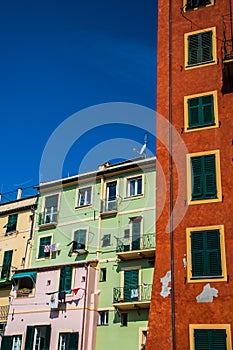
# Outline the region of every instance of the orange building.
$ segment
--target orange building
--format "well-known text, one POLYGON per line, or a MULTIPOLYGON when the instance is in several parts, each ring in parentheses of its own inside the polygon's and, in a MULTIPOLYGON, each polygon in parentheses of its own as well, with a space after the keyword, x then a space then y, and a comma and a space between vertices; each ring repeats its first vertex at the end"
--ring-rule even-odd
POLYGON ((146 350, 170 350, 228 350, 232 349, 233 319, 233 268, 232 259, 233 237, 233 87, 233 0, 158 0, 157 94, 157 195, 156 258, 153 289, 146 350))

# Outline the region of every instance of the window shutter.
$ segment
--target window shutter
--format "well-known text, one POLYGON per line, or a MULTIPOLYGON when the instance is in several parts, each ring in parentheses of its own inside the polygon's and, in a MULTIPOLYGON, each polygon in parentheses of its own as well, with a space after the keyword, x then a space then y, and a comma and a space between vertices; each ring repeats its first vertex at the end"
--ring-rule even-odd
POLYGON ((212 51, 212 31, 207 31, 209 32, 205 32, 201 33, 201 43, 202 53, 201 62, 207 62, 213 60, 212 51))
POLYGON ((189 128, 208 125, 213 125, 214 123, 214 112, 213 99, 213 95, 208 95, 206 96, 201 96, 196 98, 192 98, 188 100, 188 122, 189 128))
POLYGON ((51 325, 46 325, 48 326, 44 326, 46 327, 45 334, 44 350, 49 350, 50 346, 50 341, 51 329, 51 325))
MULTIPOLYGON (((128 270, 124 271, 124 301, 130 301, 132 300, 132 296, 131 295, 132 289, 138 289, 138 279, 139 271, 137 270, 128 270)), ((138 298, 133 298, 134 300, 138 298)))
POLYGON ((215 198, 217 197, 216 178, 216 172, 215 159, 215 155, 213 154, 205 156, 204 157, 204 167, 205 179, 204 183, 205 187, 204 189, 205 195, 207 198, 215 198))
POLYGON ((201 231, 199 232, 192 232, 191 235, 191 246, 192 266, 192 277, 195 277, 204 276, 204 263, 205 265, 204 258, 204 251, 203 236, 203 232, 201 231))
POLYGON ((188 65, 194 65, 212 61, 213 60, 212 49, 212 31, 207 31, 209 32, 204 32, 197 34, 190 35, 188 38, 188 65))
POLYGON ((213 99, 213 95, 206 95, 208 96, 203 96, 201 97, 202 103, 202 121, 203 125, 204 125, 214 124, 214 110, 213 99))
POLYGON ((132 250, 136 250, 140 249, 140 239, 141 223, 141 219, 136 219, 132 220, 132 250))
POLYGON ((203 188, 202 169, 202 157, 192 157, 191 160, 191 165, 192 177, 191 175, 192 181, 192 200, 199 199, 201 199, 203 195, 202 188, 203 188))
POLYGON ((208 334, 208 329, 195 329, 194 332, 194 336, 195 350, 204 350, 204 349, 208 350, 212 349, 210 347, 210 340, 208 334))
POLYGON ((48 237, 44 237, 40 238, 40 242, 39 251, 38 258, 43 258, 49 253, 45 253, 44 251, 44 247, 47 245, 50 245, 51 243, 51 236, 46 236, 48 237))
POLYGON ((226 330, 224 329, 195 329, 194 332, 194 336, 195 350, 205 350, 203 349, 210 350, 227 350, 226 341, 226 330))
POLYGON ((188 38, 188 65, 193 65, 197 64, 199 60, 198 61, 198 56, 199 44, 198 35, 190 35, 188 38))
POLYGON ((13 337, 11 336, 4 336, 2 337, 1 346, 1 350, 8 350, 12 349, 13 339, 13 337))
POLYGON ((227 335, 226 334, 226 330, 224 329, 215 329, 211 331, 212 335, 212 339, 213 349, 223 350, 227 350, 226 339, 227 335))
POLYGON ((25 343, 25 350, 31 350, 33 345, 33 340, 35 328, 34 326, 27 326, 26 338, 25 343))
POLYGON ((67 267, 61 268, 60 275, 60 282, 59 291, 63 291, 72 289, 71 288, 72 278, 72 268, 68 266, 67 267))
POLYGON ((68 349, 71 350, 77 350, 78 348, 79 333, 77 332, 72 332, 74 333, 70 333, 69 336, 69 344, 68 349))
POLYGON ((10 274, 10 270, 12 261, 13 250, 8 250, 10 251, 5 251, 4 254, 3 265, 2 267, 1 278, 9 278, 10 274))
POLYGON ((18 214, 12 214, 14 215, 9 215, 8 220, 8 222, 6 226, 7 227, 6 232, 10 232, 11 231, 16 230, 17 221, 18 217, 18 214))
POLYGON ((207 253, 208 269, 207 274, 211 276, 221 276, 222 274, 221 261, 220 238, 220 234, 219 230, 208 230, 210 231, 206 231, 206 241, 207 253))
POLYGON ((200 105, 199 103, 200 99, 198 98, 193 98, 188 100, 188 121, 189 127, 195 127, 199 125, 200 121, 200 116, 199 118, 200 112, 200 105))

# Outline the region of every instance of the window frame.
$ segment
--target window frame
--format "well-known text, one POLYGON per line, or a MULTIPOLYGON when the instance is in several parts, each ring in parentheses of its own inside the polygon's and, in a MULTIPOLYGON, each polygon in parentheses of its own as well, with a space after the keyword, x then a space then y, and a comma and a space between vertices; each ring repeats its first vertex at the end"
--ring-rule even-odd
POLYGON ((222 192, 221 181, 220 160, 220 151, 218 150, 214 150, 210 151, 193 153, 190 153, 186 155, 186 162, 187 184, 187 201, 188 205, 203 204, 208 203, 221 202, 222 200, 222 192), (207 155, 215 155, 216 183, 216 198, 212 198, 198 199, 192 200, 192 175, 191 158, 196 157, 200 157, 205 156, 207 155))
POLYGON ((78 187, 76 193, 76 203, 75 208, 80 209, 80 208, 89 207, 93 205, 93 187, 92 185, 88 185, 86 186, 78 187), (81 190, 82 191, 86 189, 90 189, 90 203, 88 203, 80 204, 80 200, 79 195, 81 190))
MULTIPOLYGON (((61 349, 60 338, 63 334, 64 335, 67 337, 67 344, 65 344, 67 349, 70 348, 70 343, 71 337, 76 338, 78 339, 72 339, 72 341, 77 340, 77 344, 79 344, 79 332, 75 331, 63 330, 64 331, 60 330, 59 330, 57 338, 57 345, 56 349, 59 350, 61 349)), ((73 350, 73 345, 72 348, 73 350)))
POLYGON ((222 225, 216 225, 214 226, 213 226, 190 227, 186 228, 186 243, 187 265, 187 282, 190 283, 211 282, 226 282, 227 280, 226 256, 225 249, 225 245, 224 226, 222 225), (220 238, 221 263, 222 275, 217 277, 212 278, 208 276, 207 277, 201 276, 203 277, 193 277, 192 274, 192 263, 191 242, 191 233, 194 232, 205 231, 209 231, 214 230, 219 230, 220 238))
POLYGON ((52 193, 44 195, 42 201, 42 207, 41 209, 42 219, 39 226, 45 226, 56 225, 58 222, 58 217, 60 206, 60 198, 61 194, 58 192, 54 193, 52 193), (45 221, 46 198, 54 196, 58 196, 57 201, 56 221, 51 221, 47 223, 45 221))
POLYGON ((191 95, 184 96, 184 131, 186 132, 190 132, 203 130, 208 129, 217 128, 219 124, 218 117, 218 111, 217 94, 217 90, 213 91, 208 92, 191 95), (210 95, 214 96, 213 97, 213 112, 214 120, 213 124, 207 125, 209 124, 205 124, 194 127, 189 126, 189 112, 188 101, 192 99, 208 96, 210 95))
POLYGON ((190 350, 195 350, 194 337, 194 331, 200 329, 207 329, 211 330, 220 329, 225 329, 226 331, 226 338, 227 350, 232 350, 231 337, 231 325, 229 324, 189 324, 189 334, 190 350))
POLYGON ((187 10, 187 0, 183 0, 183 8, 184 12, 187 12, 197 10, 203 8, 210 7, 208 6, 213 6, 214 4, 214 0, 209 0, 209 4, 197 6, 192 8, 188 8, 187 10))
POLYGON ((96 325, 101 326, 109 326, 109 310, 98 310, 98 324, 96 325), (103 324, 101 321, 101 313, 103 316, 103 324))
MULTIPOLYGON (((58 285, 59 292, 61 292, 67 289, 62 290, 64 289, 61 289, 61 280, 62 270, 69 268, 71 271, 70 287, 70 288, 66 290, 72 290, 73 282, 74 284, 74 279, 75 269, 71 266, 67 265, 69 266, 62 266, 59 271, 59 287, 58 285)), ((71 293, 72 295, 72 292, 71 293)))
POLYGON ((132 199, 144 196, 144 176, 141 174, 137 175, 136 175, 128 177, 125 180, 125 198, 128 199, 132 199), (137 179, 141 179, 141 193, 132 194, 131 196, 130 192, 130 182, 132 181, 139 180, 137 179))
POLYGON ((76 241, 75 240, 75 232, 83 230, 84 231, 86 231, 86 235, 85 246, 84 248, 76 248, 76 250, 84 249, 87 250, 88 244, 89 231, 89 227, 79 227, 81 228, 77 228, 72 231, 73 242, 78 242, 76 241))
POLYGON ((40 257, 39 256, 40 252, 40 248, 41 244, 40 245, 40 240, 44 238, 49 237, 51 238, 50 245, 50 247, 53 243, 52 244, 53 240, 53 234, 49 234, 45 235, 40 235, 38 238, 37 245, 36 260, 48 259, 51 258, 51 252, 48 253, 48 256, 40 257))
POLYGON ((209 27, 211 28, 206 28, 201 30, 190 32, 184 34, 184 69, 187 70, 203 67, 216 64, 217 62, 217 54, 216 31, 216 27, 209 27), (195 64, 190 65, 189 62, 189 43, 188 38, 193 35, 198 35, 207 32, 212 32, 212 61, 202 62, 195 64))
POLYGON ((109 233, 107 234, 103 234, 103 236, 101 240, 102 242, 101 247, 103 248, 107 248, 111 246, 111 234, 109 233))

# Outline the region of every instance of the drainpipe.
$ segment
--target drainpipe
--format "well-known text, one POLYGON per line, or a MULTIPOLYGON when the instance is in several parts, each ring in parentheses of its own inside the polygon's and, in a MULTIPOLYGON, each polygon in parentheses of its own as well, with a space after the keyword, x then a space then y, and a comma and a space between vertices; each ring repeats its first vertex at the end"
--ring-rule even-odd
POLYGON ((32 205, 31 210, 32 214, 31 215, 31 221, 30 234, 28 239, 27 242, 25 254, 24 268, 27 268, 28 264, 29 257, 30 251, 30 243, 33 236, 34 226, 35 216, 35 212, 38 199, 38 197, 35 204, 36 205, 32 205))
MULTIPOLYGON (((87 265, 85 265, 86 275, 85 288, 84 303, 83 312, 82 329, 82 334, 81 341, 80 350, 84 350, 84 344, 85 346, 84 337, 85 321, 86 317, 87 307, 86 303, 87 301, 87 291, 89 271, 88 272, 89 266, 87 265)), ((86 336, 86 333, 85 334, 86 336)))
POLYGON ((169 209, 170 213, 170 257, 171 279, 171 300, 172 316, 171 314, 172 320, 172 350, 176 350, 175 326, 175 312, 174 281, 174 243, 173 220, 173 177, 172 179, 173 171, 173 163, 172 165, 173 158, 172 141, 173 143, 172 136, 172 0, 169 0, 169 180, 170 204, 169 209))

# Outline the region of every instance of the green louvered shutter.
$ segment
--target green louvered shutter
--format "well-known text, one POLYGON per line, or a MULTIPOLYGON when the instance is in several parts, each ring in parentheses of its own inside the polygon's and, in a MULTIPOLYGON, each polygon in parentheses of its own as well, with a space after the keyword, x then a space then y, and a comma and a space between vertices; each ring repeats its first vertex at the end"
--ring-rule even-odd
POLYGON ((46 325, 48 326, 44 326, 46 327, 45 334, 44 350, 49 350, 50 346, 50 341, 51 329, 51 325, 46 325))
POLYGON ((26 336, 25 345, 25 349, 23 350, 31 350, 33 345, 33 341, 35 328, 34 326, 27 326, 26 336))
POLYGON ((202 157, 192 157, 191 160, 191 167, 192 175, 191 173, 192 182, 191 180, 192 186, 192 200, 202 199, 203 195, 203 186, 202 161, 202 157))
POLYGON ((38 258, 43 258, 47 256, 49 256, 47 255, 49 254, 44 252, 44 248, 46 245, 50 245, 51 243, 51 236, 48 236, 40 238, 40 242, 39 251, 38 258))
POLYGON ((139 250, 140 248, 140 241, 141 223, 141 219, 135 218, 137 219, 132 219, 132 250, 139 250))
POLYGON ((207 230, 209 231, 205 231, 205 237, 206 251, 207 269, 206 274, 210 276, 221 276, 222 274, 221 259, 220 234, 219 230, 207 230))
POLYGON ((213 60, 212 49, 212 31, 206 31, 208 32, 204 32, 197 34, 190 35, 188 38, 188 65, 193 65, 200 64, 212 61, 213 60))
POLYGON ((8 232, 15 231, 16 229, 17 224, 18 214, 12 214, 14 215, 9 215, 8 220, 6 232, 8 232))
POLYGON ((204 251, 203 232, 201 231, 199 232, 191 232, 191 247, 192 267, 192 277, 197 277, 204 276, 204 271, 205 265, 204 267, 205 262, 204 257, 204 251))
POLYGON ((79 333, 77 332, 72 332, 74 333, 70 333, 69 336, 69 344, 68 349, 71 350, 77 350, 78 348, 79 333))
POLYGON ((207 31, 209 32, 204 32, 200 34, 201 36, 201 40, 200 38, 201 44, 201 61, 202 63, 206 62, 211 61, 213 60, 212 51, 212 31, 207 31))
POLYGON ((5 251, 4 254, 3 265, 2 267, 1 278, 9 278, 10 274, 11 265, 12 261, 13 250, 8 250, 10 251, 5 251))
POLYGON ((1 350, 8 350, 12 349, 13 340, 13 336, 4 336, 2 337, 1 346, 1 350))
POLYGON ((200 99, 198 98, 191 98, 193 99, 188 99, 188 124, 190 128, 194 127, 198 127, 200 122, 200 105, 199 103, 200 99))
POLYGON ((64 291, 69 290, 71 289, 72 277, 72 268, 68 266, 66 267, 61 268, 60 276, 60 280, 59 291, 64 291))
POLYGON ((215 124, 214 123, 214 110, 213 99, 213 95, 206 95, 208 96, 203 96, 195 98, 188 99, 188 127, 191 128, 206 126, 215 124))
POLYGON ((194 338, 195 350, 227 350, 226 343, 226 330, 224 329, 195 329, 194 332, 194 338))
POLYGON ((199 39, 198 41, 199 37, 196 33, 196 35, 190 35, 188 38, 188 65, 194 65, 199 63, 199 39))
POLYGON ((136 301, 138 300, 138 296, 134 296, 134 292, 131 291, 133 290, 137 290, 139 293, 138 288, 138 277, 139 271, 137 270, 127 270, 125 271, 124 272, 124 300, 125 302, 136 301))
POLYGON ((216 174, 215 155, 213 154, 209 155, 204 156, 204 172, 205 176, 204 183, 204 194, 205 198, 215 198, 217 197, 216 178, 216 174))
POLYGON ((202 109, 201 119, 200 123, 203 125, 213 125, 214 123, 214 102, 213 95, 206 95, 208 96, 204 96, 200 97, 201 101, 202 109))

